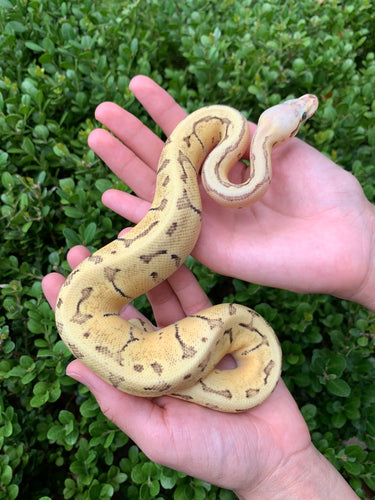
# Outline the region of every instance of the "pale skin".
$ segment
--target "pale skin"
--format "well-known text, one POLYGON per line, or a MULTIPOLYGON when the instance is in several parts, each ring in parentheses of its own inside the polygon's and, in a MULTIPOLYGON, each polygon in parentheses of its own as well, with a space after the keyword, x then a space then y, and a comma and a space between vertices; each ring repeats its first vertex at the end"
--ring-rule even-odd
MULTIPOLYGON (((194 257, 216 272, 261 284, 306 293, 314 292, 327 293, 363 304, 375 311, 374 238, 375 211, 355 178, 302 141, 294 139, 273 153, 273 180, 265 196, 253 206, 239 210, 217 207, 202 191, 203 207, 203 221, 201 234, 193 253, 194 257)), ((152 460, 206 481, 233 490, 240 499, 315 499, 358 498, 342 477, 312 445, 307 427, 294 400, 281 379, 272 395, 261 405, 242 414, 224 414, 168 397, 149 400, 124 394, 101 380, 76 359, 68 366, 67 373, 90 388, 105 415, 134 440, 152 460)), ((136 118, 113 103, 103 103, 97 109, 96 116, 114 135, 103 129, 94 130, 89 137, 89 145, 108 165, 112 171, 127 183, 138 196, 110 190, 103 194, 103 204, 136 224, 145 214, 152 200, 157 162, 164 143, 136 118)), ((148 294, 158 326, 164 326, 212 305, 187 268, 183 267, 168 280, 148 294)), ((167 136, 186 114, 164 90, 147 78, 139 75, 132 80, 130 89, 167 136)), ((64 278, 55 272, 43 279, 43 289, 52 308, 64 278)), ((90 253, 83 247, 76 247, 67 254, 72 269, 90 253)), ((141 316, 131 305, 122 314, 127 318, 141 316)), ((242 179, 243 166, 239 165, 232 178, 242 179)), ((251 133, 256 125, 250 124, 251 133)))

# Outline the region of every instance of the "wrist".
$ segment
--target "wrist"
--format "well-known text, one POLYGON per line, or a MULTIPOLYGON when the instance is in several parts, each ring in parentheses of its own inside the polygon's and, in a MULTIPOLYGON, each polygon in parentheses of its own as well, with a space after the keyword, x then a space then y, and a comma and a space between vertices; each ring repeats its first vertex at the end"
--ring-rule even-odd
POLYGON ((281 500, 304 500, 309 499, 320 500, 335 500, 339 498, 344 498, 347 500, 358 499, 358 497, 339 473, 325 457, 319 453, 317 449, 311 443, 308 447, 292 456, 287 461, 283 463, 255 488, 247 491, 243 490, 234 491, 240 500, 262 500, 266 499, 281 500))

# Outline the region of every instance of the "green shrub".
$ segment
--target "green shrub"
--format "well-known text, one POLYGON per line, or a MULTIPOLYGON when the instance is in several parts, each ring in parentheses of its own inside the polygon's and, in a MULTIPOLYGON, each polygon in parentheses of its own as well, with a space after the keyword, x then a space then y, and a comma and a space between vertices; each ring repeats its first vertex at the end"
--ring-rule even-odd
MULTIPOLYGON (((123 498, 230 499, 233 494, 150 462, 127 437, 103 416, 89 392, 64 375, 70 355, 55 331, 54 316, 41 293, 40 278, 51 270, 67 271, 66 248, 81 242, 93 249, 114 237, 124 222, 101 206, 100 195, 109 186, 125 188, 87 148, 86 137, 95 126, 94 109, 103 99, 118 102, 157 130, 129 92, 128 83, 133 74, 146 73, 162 85, 189 111, 210 103, 229 103, 255 121, 263 109, 285 98, 308 92, 318 94, 321 104, 317 117, 304 128, 301 136, 357 176, 371 202, 375 197, 375 64, 374 47, 375 17, 371 0, 320 2, 225 0, 218 2, 191 0, 185 2, 153 0, 124 2, 84 0, 78 3, 49 0, 0 0, 0 112, 1 236, 0 261, 2 308, 0 312, 1 349, 0 436, 0 498, 49 498, 108 499, 119 493, 123 498)), ((284 355, 284 378, 296 399, 311 430, 314 443, 350 482, 361 498, 375 496, 374 336, 375 316, 357 305, 325 296, 302 296, 216 276, 192 260, 190 264, 215 302, 231 300, 253 306, 271 322, 281 338, 284 355)), ((147 308, 142 297, 137 303, 147 308)))

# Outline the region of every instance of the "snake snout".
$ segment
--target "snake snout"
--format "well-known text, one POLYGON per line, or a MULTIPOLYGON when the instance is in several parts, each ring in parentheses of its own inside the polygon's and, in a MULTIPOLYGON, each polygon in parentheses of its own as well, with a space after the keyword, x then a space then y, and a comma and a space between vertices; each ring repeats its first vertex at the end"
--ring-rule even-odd
POLYGON ((304 110, 303 115, 303 121, 304 121, 310 118, 314 114, 318 107, 319 103, 318 99, 315 95, 311 94, 306 94, 299 98, 300 99, 298 100, 302 102, 304 110))

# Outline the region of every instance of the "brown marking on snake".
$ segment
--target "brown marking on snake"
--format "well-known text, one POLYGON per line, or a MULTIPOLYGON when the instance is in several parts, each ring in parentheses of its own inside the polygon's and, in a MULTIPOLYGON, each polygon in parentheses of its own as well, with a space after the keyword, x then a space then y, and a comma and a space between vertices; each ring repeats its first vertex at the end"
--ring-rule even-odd
POLYGON ((100 353, 110 357, 113 358, 113 354, 111 350, 106 346, 102 345, 96 345, 95 347, 96 351, 100 353))
POLYGON ((59 298, 56 304, 56 308, 59 309, 63 303, 62 299, 60 298, 59 298))
POLYGON ((270 377, 271 372, 275 365, 275 362, 271 359, 265 368, 264 367, 264 372, 266 375, 264 379, 264 384, 266 385, 268 381, 269 375, 270 377))
POLYGON ((237 310, 237 309, 234 304, 230 303, 229 306, 229 315, 231 316, 236 314, 237 310))
POLYGON ((207 366, 208 365, 211 358, 211 353, 210 351, 207 355, 198 366, 198 367, 202 373, 203 372, 206 370, 207 366))
POLYGON ((111 283, 116 292, 120 294, 121 296, 125 298, 131 299, 133 298, 129 296, 118 287, 115 282, 116 275, 117 273, 123 271, 120 269, 115 269, 111 268, 107 265, 104 269, 104 275, 107 280, 111 283))
POLYGON ((192 401, 194 398, 191 396, 187 395, 183 395, 176 393, 172 393, 171 396, 178 397, 180 399, 187 401, 192 401))
MULTIPOLYGON (((158 177, 160 173, 169 165, 170 161, 168 158, 165 158, 159 165, 157 171, 157 172, 158 177)), ((169 137, 165 143, 166 146, 169 142, 169 137)))
POLYGON ((84 355, 75 344, 71 343, 66 343, 67 346, 74 356, 78 359, 83 359, 84 357, 84 355))
MULTIPOLYGON (((254 351, 265 345, 269 347, 269 343, 266 336, 262 334, 256 329, 252 327, 253 328, 249 328, 250 330, 254 331, 260 336, 261 340, 257 345, 249 349, 245 350, 242 352, 241 353, 242 356, 245 356, 254 351)), ((248 325, 240 324, 240 326, 245 327, 247 326, 248 327, 248 325)))
POLYGON ((176 269, 180 267, 181 263, 181 258, 176 254, 172 254, 171 257, 172 261, 173 259, 176 266, 176 269))
POLYGON ((149 322, 140 318, 138 318, 138 321, 139 323, 142 327, 144 332, 149 332, 149 327, 151 326, 149 322))
POLYGON ((150 274, 150 275, 155 282, 158 282, 159 281, 159 277, 158 272, 154 271, 151 273, 150 274))
MULTIPOLYGON (((221 165, 229 153, 238 149, 239 144, 242 140, 243 137, 246 132, 245 127, 249 127, 245 120, 242 124, 242 128, 239 134, 236 142, 234 142, 224 150, 220 158, 216 162, 214 170, 216 178, 220 179, 220 183, 224 186, 229 187, 233 184, 228 180, 223 179, 220 173, 220 169, 221 165)), ((247 182, 251 180, 255 173, 250 170, 249 178, 247 182)), ((228 135, 228 128, 227 126, 225 139, 228 135)), ((238 159, 240 159, 242 155, 238 154, 238 159)), ((241 199, 241 197, 238 198, 241 199)))
POLYGON ((125 379, 123 376, 112 374, 114 373, 109 373, 108 378, 111 385, 113 385, 116 389, 123 381, 124 383, 125 379))
POLYGON ((131 326, 128 333, 129 337, 129 338, 122 348, 121 347, 121 352, 124 352, 125 350, 131 343, 139 341, 140 339, 134 336, 134 328, 135 327, 131 326))
POLYGON ((183 194, 177 201, 176 206, 178 210, 183 210, 187 208, 189 208, 199 215, 201 215, 201 210, 193 205, 190 200, 186 189, 183 190, 183 194))
POLYGON ((140 339, 134 336, 134 328, 135 327, 131 326, 128 333, 129 339, 125 343, 122 348, 116 351, 111 351, 108 347, 103 345, 99 345, 99 344, 95 346, 95 350, 99 353, 105 356, 115 360, 120 366, 123 366, 123 353, 126 349, 131 343, 139 341, 140 339))
POLYGON ((222 328, 224 324, 223 320, 220 318, 209 318, 199 314, 195 314, 191 316, 197 318, 198 318, 207 322, 211 330, 212 330, 216 328, 222 328))
POLYGON ((155 362, 150 365, 151 367, 158 376, 161 376, 163 372, 163 368, 162 365, 156 362, 155 362))
POLYGON ((56 322, 56 326, 58 331, 60 335, 62 335, 64 327, 64 324, 60 322, 56 322))
POLYGON ((196 349, 192 346, 189 346, 185 344, 181 337, 179 333, 179 329, 178 324, 177 322, 174 326, 175 326, 175 337, 177 340, 182 350, 182 359, 191 358, 193 358, 197 353, 196 349))
POLYGON ((80 306, 81 308, 82 303, 88 300, 93 291, 93 287, 87 287, 81 290, 81 297, 77 304, 75 313, 70 320, 72 322, 80 325, 84 323, 93 317, 91 314, 85 314, 80 311, 80 306))
POLYGON ((259 389, 255 389, 251 388, 247 390, 246 389, 245 396, 246 394, 246 398, 251 398, 255 396, 259 393, 260 390, 259 389))
POLYGON ((122 353, 124 349, 124 346, 123 348, 119 350, 114 352, 110 350, 107 346, 101 345, 96 345, 95 348, 98 353, 110 358, 114 359, 120 366, 123 366, 122 353))
POLYGON ((200 379, 199 382, 204 392, 212 393, 225 398, 227 399, 231 399, 233 397, 231 391, 227 389, 225 390, 216 390, 209 387, 204 383, 202 379, 200 379))
POLYGON ((144 369, 144 366, 140 364, 137 364, 133 366, 134 371, 139 372, 137 373, 141 373, 144 369))
POLYGON ((168 200, 165 198, 163 198, 158 206, 152 207, 148 210, 151 211, 163 211, 166 207, 168 203, 168 200))
MULTIPOLYGON (((204 152, 205 150, 205 145, 201 140, 197 131, 198 126, 202 123, 206 123, 213 120, 217 120, 225 125, 226 132, 224 137, 227 138, 228 136, 228 129, 231 122, 229 119, 221 118, 217 116, 212 115, 208 115, 205 117, 203 117, 195 122, 193 126, 193 132, 182 139, 190 149, 192 141, 191 139, 193 135, 194 136, 204 152)), ((211 138, 211 144, 215 143, 214 137, 211 138)), ((222 135, 220 130, 220 142, 222 139, 222 135)))
POLYGON ((229 335, 229 341, 231 345, 233 341, 233 333, 232 328, 228 328, 230 329, 225 330, 223 334, 223 336, 225 335, 229 335))
POLYGON ((184 380, 187 380, 191 378, 192 376, 192 374, 188 374, 184 376, 184 380))
POLYGON ((76 274, 80 272, 80 269, 76 269, 70 273, 66 279, 63 285, 63 287, 68 287, 71 283, 73 278, 76 274))
POLYGON ((88 257, 88 261, 93 262, 95 266, 96 265, 102 263, 104 259, 103 257, 95 254, 92 254, 92 255, 88 257))
POLYGON ((168 253, 167 250, 161 250, 148 254, 140 255, 140 260, 147 264, 148 264, 152 261, 151 260, 158 256, 162 255, 166 255, 168 253))
POLYGON ((171 237, 173 235, 177 228, 178 224, 177 222, 173 222, 169 228, 166 232, 167 235, 171 237))
POLYGON ((155 220, 157 221, 152 222, 145 230, 140 233, 135 237, 134 238, 118 237, 117 240, 122 242, 125 246, 125 248, 128 248, 131 244, 140 239, 143 238, 149 234, 152 230, 159 222, 159 221, 155 220))
POLYGON ((219 406, 211 403, 202 403, 205 407, 213 410, 219 410, 219 406))
POLYGON ((83 335, 84 338, 88 338, 90 336, 90 332, 85 332, 83 335))
POLYGON ((178 156, 178 162, 181 167, 182 171, 182 173, 180 177, 184 184, 186 184, 188 177, 188 175, 185 168, 184 163, 186 163, 196 171, 195 167, 194 166, 188 157, 180 150, 178 156))
POLYGON ((151 391, 156 392, 165 393, 169 391, 171 387, 171 385, 164 382, 161 382, 159 383, 149 387, 144 387, 142 388, 146 391, 151 391))

